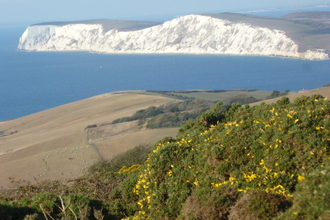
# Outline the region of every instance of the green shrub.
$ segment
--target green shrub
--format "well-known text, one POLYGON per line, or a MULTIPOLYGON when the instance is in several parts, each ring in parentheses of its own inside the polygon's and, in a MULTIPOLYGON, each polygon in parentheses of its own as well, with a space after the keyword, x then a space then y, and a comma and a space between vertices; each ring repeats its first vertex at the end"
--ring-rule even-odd
POLYGON ((143 164, 147 158, 151 150, 151 146, 150 146, 146 144, 141 144, 123 153, 117 155, 111 159, 109 160, 101 160, 93 165, 89 168, 89 173, 94 174, 92 173, 96 173, 113 172, 117 172, 124 166, 129 167, 135 164, 143 164))
POLYGON ((95 124, 92 125, 88 125, 85 129, 85 130, 90 128, 94 128, 98 126, 95 124))
POLYGON ((296 187, 296 190, 293 194, 293 207, 277 219, 319 219, 321 220, 330 219, 330 166, 328 161, 325 166, 323 163, 319 168, 309 173, 305 173, 298 177, 299 181, 296 187))
POLYGON ((125 122, 137 120, 147 119, 148 118, 156 116, 160 114, 164 113, 162 109, 152 106, 153 107, 149 107, 149 108, 136 111, 136 112, 133 116, 121 118, 115 120, 111 123, 113 124, 125 122))
POLYGON ((279 90, 274 90, 270 95, 266 97, 266 99, 270 99, 279 97, 288 95, 290 91, 291 90, 287 90, 283 92, 277 91, 279 90))
POLYGON ((223 102, 225 106, 229 106, 234 103, 243 104, 241 105, 246 104, 247 104, 259 101, 259 100, 252 96, 248 96, 244 94, 239 94, 241 95, 237 95, 233 97, 228 98, 223 100, 223 102))
POLYGON ((150 107, 146 109, 138 110, 133 116, 121 118, 114 120, 111 124, 119 123, 136 120, 139 120, 138 124, 141 125, 149 119, 147 126, 147 128, 153 129, 155 128, 178 127, 190 120, 194 120, 203 112, 211 108, 215 104, 211 101, 196 99, 191 100, 187 100, 179 103, 171 103, 159 106, 160 107, 150 107))
POLYGON ((245 194, 241 197, 233 207, 231 207, 230 214, 228 217, 229 220, 252 219, 260 219, 269 220, 275 217, 280 213, 285 211, 291 206, 291 202, 285 197, 281 195, 269 193, 262 191, 254 191, 245 194))
POLYGON ((215 219, 224 220, 228 219, 228 215, 231 207, 236 202, 238 194, 235 189, 230 187, 226 188, 214 188, 210 194, 209 189, 200 187, 195 190, 187 199, 183 207, 182 212, 182 219, 215 219))
POLYGON ((191 120, 195 120, 201 113, 207 110, 208 109, 201 109, 196 111, 190 112, 185 112, 167 113, 159 115, 149 120, 146 127, 150 129, 160 128, 179 127, 184 124, 191 120))

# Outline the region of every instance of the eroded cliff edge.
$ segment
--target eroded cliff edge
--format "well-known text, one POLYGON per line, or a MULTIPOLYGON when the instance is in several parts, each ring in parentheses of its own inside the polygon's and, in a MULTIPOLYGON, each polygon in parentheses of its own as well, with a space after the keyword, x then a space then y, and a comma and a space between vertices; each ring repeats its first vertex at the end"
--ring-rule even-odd
POLYGON ((143 27, 137 30, 106 29, 103 24, 94 24, 70 23, 61 25, 53 24, 45 24, 29 26, 20 38, 18 49, 30 51, 89 51, 101 53, 132 53, 141 54, 145 53, 210 54, 247 55, 276 56, 314 60, 320 60, 329 59, 329 55, 323 49, 307 50, 300 53, 298 44, 288 37, 284 31, 257 26, 251 24, 238 22, 233 22, 205 15, 188 15, 179 18, 149 27, 143 27))

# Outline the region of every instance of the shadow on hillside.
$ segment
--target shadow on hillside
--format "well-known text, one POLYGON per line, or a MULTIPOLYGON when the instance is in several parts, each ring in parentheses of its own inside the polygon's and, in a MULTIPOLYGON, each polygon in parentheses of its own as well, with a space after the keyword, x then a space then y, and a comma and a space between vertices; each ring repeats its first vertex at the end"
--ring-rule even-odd
POLYGON ((0 220, 23 220, 26 216, 27 215, 34 213, 36 213, 36 210, 33 209, 28 207, 15 207, 8 205, 4 204, 0 204, 0 220))

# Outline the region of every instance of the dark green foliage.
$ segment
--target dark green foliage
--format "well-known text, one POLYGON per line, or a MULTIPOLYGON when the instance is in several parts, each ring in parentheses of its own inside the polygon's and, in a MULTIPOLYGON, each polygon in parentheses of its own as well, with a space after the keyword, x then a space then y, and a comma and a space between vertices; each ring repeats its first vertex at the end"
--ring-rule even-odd
POLYGON ((95 124, 92 125, 88 125, 85 129, 85 130, 90 128, 94 128, 98 126, 95 124))
POLYGON ((24 206, 19 207, 12 204, 14 203, 7 201, 0 201, 0 220, 19 220, 24 219, 25 216, 31 214, 32 214, 36 211, 34 209, 24 206))
POLYGON ((238 95, 234 97, 228 98, 224 100, 223 101, 223 102, 225 106, 229 106, 234 103, 238 103, 244 105, 242 104, 247 104, 259 101, 259 100, 252 96, 248 96, 244 94, 240 95, 238 95))
POLYGON ((251 192, 243 195, 231 209, 229 220, 252 219, 260 219, 269 220, 275 217, 280 213, 286 210, 291 207, 291 203, 288 199, 281 195, 263 192, 264 191, 257 191, 251 192))
POLYGON ((147 128, 151 129, 160 128, 178 127, 190 120, 194 120, 203 112, 211 108, 215 103, 204 100, 194 99, 192 100, 188 100, 178 103, 173 103, 162 105, 158 107, 151 107, 137 111, 134 115, 130 117, 126 117, 114 120, 112 123, 119 123, 136 120, 139 120, 139 125, 143 124, 149 119, 150 119, 147 124, 147 128))
POLYGON ((198 188, 193 194, 188 197, 184 206, 182 210, 183 219, 215 219, 224 220, 228 219, 228 215, 231 207, 235 204, 236 200, 237 200, 238 194, 235 189, 231 188, 219 188, 214 190, 210 193, 209 191, 204 188, 198 188))
POLYGON ((280 99, 275 103, 280 106, 284 106, 290 103, 290 99, 288 97, 284 97, 280 99))
POLYGON ((199 123, 206 127, 210 127, 212 125, 218 124, 216 123, 219 122, 221 117, 220 112, 216 112, 212 110, 207 110, 207 111, 200 115, 197 120, 199 121, 199 123))
POLYGON ((184 124, 188 122, 187 121, 196 119, 200 114, 206 110, 208 109, 206 108, 198 111, 188 112, 178 113, 180 112, 172 113, 168 113, 157 116, 148 121, 147 125, 146 127, 150 129, 161 128, 179 127, 184 124))
POLYGON ((113 192, 110 197, 111 197, 111 202, 109 205, 109 211, 114 218, 115 219, 121 219, 126 216, 129 216, 134 215, 135 211, 138 209, 137 200, 138 202, 138 197, 132 190, 136 184, 138 177, 138 172, 134 172, 129 175, 123 181, 113 192))
POLYGON ((150 108, 139 110, 138 110, 134 115, 130 117, 126 117, 114 120, 112 123, 113 124, 125 122, 137 120, 145 119, 156 116, 163 113, 162 109, 154 107, 148 107, 150 108))
POLYGON ((223 118, 223 114, 221 114, 222 109, 224 108, 222 102, 218 102, 214 107, 212 110, 208 110, 199 115, 195 121, 190 121, 183 125, 179 130, 177 134, 177 138, 179 139, 183 138, 187 135, 188 135, 196 133, 197 134, 202 131, 209 128, 209 127, 214 125, 221 121, 223 118))
POLYGON ((223 103, 220 109, 222 113, 223 112, 224 112, 229 108, 231 108, 233 104, 237 104, 241 105, 248 104, 261 101, 252 96, 248 96, 244 94, 240 94, 242 95, 239 95, 225 99, 222 103, 223 103))
POLYGON ((110 160, 109 161, 105 160, 101 160, 93 165, 88 169, 91 174, 96 172, 103 173, 106 171, 109 172, 117 172, 124 166, 129 167, 135 164, 143 164, 147 158, 151 150, 151 146, 149 145, 144 145, 142 144, 137 146, 132 149, 125 152, 117 155, 110 160))
POLYGON ((287 90, 283 92, 276 90, 275 90, 270 94, 272 95, 267 96, 266 99, 270 99, 279 97, 284 96, 289 94, 290 90, 287 90))
MULTIPOLYGON (((210 101, 199 99, 194 99, 192 100, 186 100, 186 101, 175 104, 172 105, 176 106, 181 111, 186 111, 197 110, 202 109, 209 108, 213 107, 215 103, 210 101)), ((171 107, 169 104, 168 107, 171 107)))
POLYGON ((290 219, 319 219, 321 220, 330 219, 330 165, 328 161, 324 164, 323 164, 314 171, 305 174, 300 177, 300 180, 296 187, 296 190, 293 196, 293 206, 288 211, 278 218, 283 220, 290 219))

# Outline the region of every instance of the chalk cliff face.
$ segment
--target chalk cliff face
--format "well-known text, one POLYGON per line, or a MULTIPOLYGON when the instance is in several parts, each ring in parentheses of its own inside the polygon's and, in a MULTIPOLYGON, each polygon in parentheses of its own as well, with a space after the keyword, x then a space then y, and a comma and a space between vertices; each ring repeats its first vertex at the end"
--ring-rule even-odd
POLYGON ((89 51, 103 53, 176 53, 199 54, 217 54, 250 55, 277 56, 307 59, 329 59, 329 55, 322 51, 307 51, 304 53, 298 53, 298 46, 294 41, 287 37, 283 31, 258 27, 243 23, 233 23, 228 21, 201 15, 188 15, 164 23, 159 25, 135 31, 120 32, 114 29, 104 32, 102 24, 69 24, 60 26, 52 25, 37 25, 29 26, 20 38, 18 49, 30 51, 89 51))

